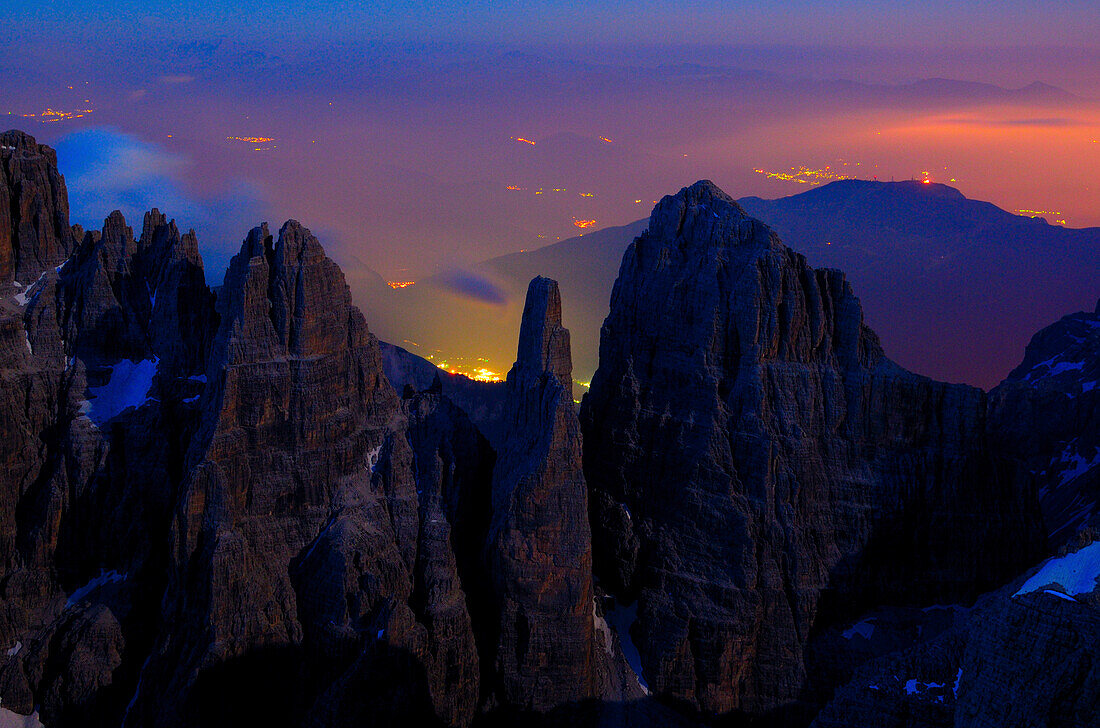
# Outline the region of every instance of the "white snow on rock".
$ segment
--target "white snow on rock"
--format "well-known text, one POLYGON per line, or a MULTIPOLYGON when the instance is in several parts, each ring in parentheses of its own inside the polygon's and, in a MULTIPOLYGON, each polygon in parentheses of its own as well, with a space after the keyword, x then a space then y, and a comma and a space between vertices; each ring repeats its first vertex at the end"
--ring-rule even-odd
POLYGON ((906 681, 904 686, 906 695, 918 695, 929 689, 936 688, 943 688, 945 684, 931 682, 925 683, 912 678, 906 681))
POLYGON ((88 583, 74 591, 69 597, 66 604, 67 608, 73 606, 97 589, 107 584, 120 582, 125 580, 127 576, 112 570, 92 579, 88 583))
POLYGON ((159 359, 155 358, 136 362, 124 359, 113 367, 109 381, 103 386, 87 388, 91 394, 85 414, 99 427, 128 408, 141 406, 146 400, 157 370, 159 359))
MULTIPOLYGON (((46 274, 44 271, 35 282, 29 285, 22 291, 13 297, 19 306, 25 306, 31 300, 39 294, 40 290, 38 286, 45 278, 46 274)), ((16 287, 21 285, 17 282, 15 282, 16 287)))
POLYGON ((22 715, 6 708, 0 707, 0 728, 44 728, 44 725, 39 721, 39 717, 37 711, 28 716, 22 715))
POLYGON ((603 634, 605 650, 609 656, 613 656, 613 643, 611 634, 611 630, 606 620, 602 617, 598 615, 596 599, 594 596, 593 601, 593 621, 595 630, 603 634))
POLYGON ((1037 364, 1030 370, 1025 379, 1028 383, 1034 383, 1044 379, 1062 374, 1066 372, 1083 370, 1084 366, 1084 361, 1073 362, 1065 361, 1056 361, 1066 354, 1060 353, 1053 357, 1037 364))
POLYGON ((616 601, 613 609, 606 610, 605 618, 618 637, 623 654, 638 680, 639 685, 648 696, 650 691, 644 676, 639 652, 630 634, 630 628, 637 619, 637 610, 638 606, 636 601, 629 606, 623 605, 616 601))
POLYGON ((853 625, 842 633, 844 639, 850 640, 858 635, 867 640, 870 640, 874 632, 875 627, 873 623, 876 618, 871 618, 861 621, 853 625))
POLYGON ((1050 559, 1044 563, 1038 572, 1028 580, 1013 596, 1017 596, 1041 590, 1071 596, 1090 593, 1097 588, 1097 580, 1100 576, 1100 540, 1073 553, 1050 559))
POLYGON ((1074 453, 1072 449, 1072 443, 1065 448, 1060 459, 1056 463, 1061 463, 1069 467, 1060 474, 1061 485, 1064 485, 1088 472, 1100 464, 1100 447, 1098 447, 1092 456, 1087 458, 1083 455, 1074 453))
POLYGON ((16 656, 21 650, 23 646, 22 642, 16 641, 14 645, 5 652, 8 657, 16 656))
POLYGON ((370 451, 367 456, 367 464, 371 472, 373 473, 378 465, 382 444, 380 444, 370 451))

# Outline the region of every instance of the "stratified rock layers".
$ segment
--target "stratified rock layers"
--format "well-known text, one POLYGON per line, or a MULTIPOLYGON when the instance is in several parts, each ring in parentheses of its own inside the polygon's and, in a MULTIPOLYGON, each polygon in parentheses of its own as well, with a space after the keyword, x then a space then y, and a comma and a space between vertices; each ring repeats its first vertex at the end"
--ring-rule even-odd
POLYGON ((814 270, 712 183, 700 182, 662 200, 624 258, 601 337, 600 365, 581 410, 597 578, 623 602, 638 600, 638 620, 632 629, 651 690, 709 713, 800 714, 818 701, 812 665, 805 654, 817 628, 856 616, 869 606, 884 603, 932 603, 967 598, 1000 583, 1032 562, 1043 540, 1026 477, 1013 463, 995 458, 986 442, 986 398, 979 389, 935 382, 900 369, 885 357, 873 332, 863 324, 860 304, 840 271, 814 270))
POLYGON ((274 243, 266 228, 254 229, 230 265, 217 307, 221 322, 206 369, 208 384, 201 403, 202 422, 188 456, 188 477, 175 510, 171 535, 170 579, 164 605, 164 629, 141 678, 148 683, 127 724, 190 724, 235 717, 294 724, 306 714, 325 715, 343 702, 346 684, 367 681, 377 674, 404 677, 404 690, 380 696, 346 719, 407 713, 437 716, 448 724, 462 724, 471 718, 478 692, 476 650, 445 527, 423 525, 399 401, 383 375, 380 353, 337 268, 310 233, 291 220, 274 243), (409 603, 419 577, 433 582, 418 612, 409 603))
POLYGON ((29 135, 15 130, 0 134, 0 283, 19 281, 25 285, 33 282, 40 274, 65 260, 73 246, 73 236, 69 226, 69 210, 65 183, 57 168, 56 152, 48 146, 40 145, 29 135))
POLYGON ((587 497, 581 462, 581 435, 572 400, 571 359, 568 331, 561 326, 561 302, 556 281, 539 277, 530 283, 521 326, 517 360, 507 378, 505 439, 493 474, 492 517, 486 555, 497 605, 499 633, 496 650, 498 688, 503 703, 521 708, 541 710, 595 696, 597 677, 596 657, 607 652, 595 644, 590 530, 587 515, 587 497))

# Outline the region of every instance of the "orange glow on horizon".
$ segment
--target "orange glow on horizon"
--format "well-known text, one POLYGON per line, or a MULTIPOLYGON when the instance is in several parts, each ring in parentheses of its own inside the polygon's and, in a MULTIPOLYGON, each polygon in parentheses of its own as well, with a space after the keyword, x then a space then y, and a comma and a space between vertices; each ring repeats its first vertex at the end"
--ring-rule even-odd
POLYGON ((573 226, 584 229, 595 225, 597 220, 591 219, 581 219, 573 218, 573 226))
POLYGON ((415 284, 415 281, 386 281, 389 286, 394 289, 401 289, 406 288, 415 284))
POLYGON ((512 140, 518 142, 528 144, 533 146, 536 145, 536 142, 522 137, 511 137, 512 140))

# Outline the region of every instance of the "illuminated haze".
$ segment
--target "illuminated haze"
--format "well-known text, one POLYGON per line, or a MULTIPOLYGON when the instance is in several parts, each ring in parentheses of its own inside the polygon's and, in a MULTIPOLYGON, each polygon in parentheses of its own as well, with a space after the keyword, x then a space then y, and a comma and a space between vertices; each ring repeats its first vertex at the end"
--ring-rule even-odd
MULTIPOLYGON (((506 351, 515 339, 514 303, 467 272, 475 262, 647 217, 654 200, 700 178, 710 178, 734 196, 788 196, 833 178, 932 179, 1009 210, 1040 211, 1052 224, 1100 226, 1100 75, 1100 11, 1094 3, 789 3, 776 7, 734 2, 595 2, 582 12, 566 2, 399 4, 211 2, 183 12, 175 2, 13 3, 0 30, 0 71, 5 128, 22 128, 56 148, 73 197, 73 222, 95 227, 116 206, 132 218, 152 203, 197 232, 213 283, 251 225, 297 218, 313 230, 344 268, 359 300, 381 279, 405 283, 432 275, 454 283, 454 294, 481 300, 485 317, 500 322, 500 341, 484 342, 495 371, 507 369, 506 351)), ((372 329, 388 339, 402 340, 399 310, 367 310, 372 329)))

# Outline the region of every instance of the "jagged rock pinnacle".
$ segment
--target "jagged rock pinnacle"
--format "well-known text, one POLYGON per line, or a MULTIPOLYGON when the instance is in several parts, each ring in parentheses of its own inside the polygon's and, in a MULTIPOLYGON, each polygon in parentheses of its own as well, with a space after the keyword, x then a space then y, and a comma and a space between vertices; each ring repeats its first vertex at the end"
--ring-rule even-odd
POLYGON ((570 386, 572 369, 569 333, 561 324, 561 301, 557 281, 540 276, 533 279, 529 285, 521 326, 516 365, 537 372, 553 373, 565 387, 570 386))

